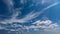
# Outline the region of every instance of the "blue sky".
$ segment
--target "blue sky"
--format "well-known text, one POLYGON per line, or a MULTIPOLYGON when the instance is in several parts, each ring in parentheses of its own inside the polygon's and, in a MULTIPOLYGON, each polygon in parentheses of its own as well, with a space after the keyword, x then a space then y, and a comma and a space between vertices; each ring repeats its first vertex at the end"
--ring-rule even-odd
POLYGON ((21 34, 24 32, 25 32, 26 30, 27 34, 50 34, 48 33, 55 34, 59 34, 60 30, 59 32, 60 28, 60 8, 59 10, 60 6, 60 1, 58 0, 5 0, 7 1, 3 0, 0 0, 0 34, 4 34, 5 33, 5 34, 9 33, 5 30, 11 31, 15 31, 15 27, 17 31, 18 30, 19 33, 21 29, 21 33, 22 32, 21 34), (3 31, 4 33, 2 33, 3 31), (20 28, 20 29, 19 30, 19 28, 20 28))

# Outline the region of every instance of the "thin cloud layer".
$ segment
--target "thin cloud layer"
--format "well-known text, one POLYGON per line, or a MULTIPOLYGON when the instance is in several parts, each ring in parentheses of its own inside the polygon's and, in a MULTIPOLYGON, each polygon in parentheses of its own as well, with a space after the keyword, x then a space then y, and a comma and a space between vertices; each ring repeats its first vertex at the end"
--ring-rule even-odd
POLYGON ((56 29, 58 30, 46 31, 33 31, 26 33, 29 34, 60 34, 60 29, 56 29))

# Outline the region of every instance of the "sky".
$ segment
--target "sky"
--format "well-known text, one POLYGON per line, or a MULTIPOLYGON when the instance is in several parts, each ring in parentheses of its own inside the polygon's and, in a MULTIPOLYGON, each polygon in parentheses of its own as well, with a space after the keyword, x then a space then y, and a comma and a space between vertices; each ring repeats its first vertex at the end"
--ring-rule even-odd
POLYGON ((60 32, 60 0, 0 0, 0 34, 59 34, 60 32), (2 33, 3 32, 5 33, 2 33))

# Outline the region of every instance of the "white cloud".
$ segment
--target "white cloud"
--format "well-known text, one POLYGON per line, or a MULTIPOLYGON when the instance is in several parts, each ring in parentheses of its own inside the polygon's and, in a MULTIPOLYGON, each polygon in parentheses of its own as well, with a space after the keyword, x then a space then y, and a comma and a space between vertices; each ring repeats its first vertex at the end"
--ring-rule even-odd
POLYGON ((4 24, 16 22, 23 23, 28 21, 38 16, 35 15, 37 14, 32 12, 35 12, 33 11, 27 15, 23 18, 21 19, 17 19, 18 14, 19 16, 19 11, 18 9, 16 13, 16 10, 14 10, 14 12, 12 16, 11 17, 13 18, 3 21, 0 22, 4 24))
POLYGON ((42 25, 40 24, 48 25, 52 23, 52 22, 53 21, 49 20, 42 21, 39 20, 34 23, 32 24, 42 25))
POLYGON ((26 22, 37 17, 43 13, 46 12, 44 11, 50 8, 59 4, 59 2, 55 2, 57 3, 54 3, 50 5, 38 12, 34 13, 35 10, 34 10, 23 18, 22 20, 24 20, 26 22))
MULTIPOLYGON (((17 9, 13 10, 13 15, 11 16, 12 18, 11 19, 7 19, 4 21, 0 21, 0 22, 4 24, 16 22, 23 23, 28 22, 28 21, 37 17, 41 14, 45 12, 45 10, 46 10, 54 6, 59 4, 59 2, 55 2, 57 3, 54 3, 50 5, 38 12, 34 13, 35 10, 34 10, 23 18, 21 19, 17 19, 16 17, 20 14, 18 13, 22 13, 18 10, 20 9, 15 10, 17 9)), ((44 22, 43 20, 42 22, 44 22)), ((47 22, 47 21, 46 20, 46 22, 47 22)), ((49 24, 49 23, 48 22, 48 24, 49 24)))
POLYGON ((53 30, 59 26, 57 23, 56 23, 49 25, 49 27, 45 30, 53 30))
POLYGON ((5 29, 5 27, 0 26, 0 29, 5 29))
POLYGON ((57 3, 54 3, 50 5, 38 12, 34 13, 35 10, 34 10, 23 18, 22 20, 25 20, 25 22, 35 18, 39 16, 40 15, 45 12, 45 10, 49 9, 50 8, 59 4, 59 2, 55 2, 57 3))
MULTIPOLYGON (((14 12, 12 16, 11 15, 12 18, 4 21, 0 21, 0 23, 6 24, 9 23, 17 22, 22 23, 26 22, 37 17, 43 13, 46 12, 44 11, 54 6, 59 4, 59 2, 55 2, 57 3, 54 3, 50 5, 38 12, 34 13, 35 10, 34 10, 23 18, 21 19, 17 19, 15 18, 19 15, 19 11, 20 12, 18 8, 16 11, 16 9, 12 11, 14 12)), ((29 30, 31 28, 37 29, 38 28, 42 28, 43 29, 44 28, 48 30, 49 29, 53 29, 57 27, 59 25, 55 24, 50 24, 53 22, 51 20, 47 20, 43 21, 39 20, 35 22, 32 24, 36 24, 38 26, 33 25, 24 27, 29 30), (47 25, 49 26, 46 26, 47 25)), ((16 24, 16 26, 17 26, 17 25, 16 24)), ((2 28, 1 27, 1 29, 2 29, 2 28)))
POLYGON ((58 28, 59 25, 57 23, 54 23, 50 20, 41 21, 41 20, 39 20, 33 23, 32 23, 33 25, 30 26, 26 26, 26 28, 28 28, 28 29, 38 29, 40 28, 45 30, 53 30, 55 29, 58 28), (34 25, 35 24, 35 25, 34 25))

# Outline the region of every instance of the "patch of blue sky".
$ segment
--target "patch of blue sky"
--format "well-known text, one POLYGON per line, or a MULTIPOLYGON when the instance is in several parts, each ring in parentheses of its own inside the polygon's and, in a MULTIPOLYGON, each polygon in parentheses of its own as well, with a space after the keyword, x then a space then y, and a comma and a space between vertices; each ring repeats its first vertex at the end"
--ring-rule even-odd
POLYGON ((59 17, 60 17, 59 13, 60 15, 60 11, 59 7, 60 9, 60 4, 58 5, 57 5, 45 11, 48 11, 43 14, 48 17, 50 19, 54 21, 54 20, 57 21, 60 19, 59 17))

